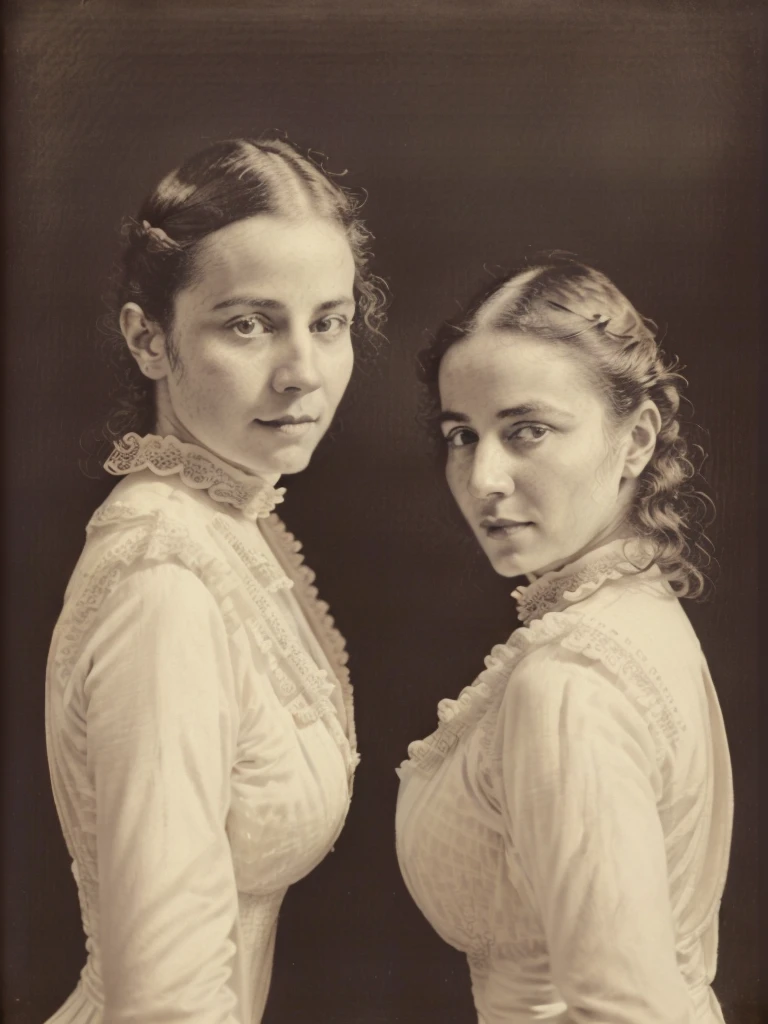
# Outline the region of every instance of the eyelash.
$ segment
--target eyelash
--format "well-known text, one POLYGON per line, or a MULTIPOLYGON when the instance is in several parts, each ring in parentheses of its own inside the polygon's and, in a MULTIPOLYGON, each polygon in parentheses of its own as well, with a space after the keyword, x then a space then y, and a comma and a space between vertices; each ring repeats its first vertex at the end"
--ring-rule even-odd
MULTIPOLYGON (((228 327, 236 336, 244 340, 248 340, 274 332, 274 328, 260 316, 254 315, 246 317, 242 317, 230 323, 228 327), (259 324, 263 326, 265 330, 250 334, 243 334, 237 329, 243 325, 254 325, 259 324)), ((320 318, 311 325, 314 329, 318 324, 336 322, 337 328, 326 331, 316 331, 312 333, 335 335, 349 326, 349 320, 346 316, 334 314, 329 316, 320 318)))
MULTIPOLYGON (((520 424, 514 427, 505 437, 505 441, 519 441, 524 444, 534 446, 540 443, 546 435, 552 430, 544 424, 533 424, 520 424), (542 431, 539 435, 533 438, 523 438, 521 433, 526 430, 533 431, 542 431)), ((443 438, 448 447, 456 450, 477 442, 477 436, 471 428, 465 427, 457 427, 443 438), (461 445, 452 442, 463 433, 471 433, 475 440, 461 445)))
POLYGON ((348 327, 350 322, 348 317, 343 315, 336 314, 321 318, 312 326, 322 323, 331 322, 335 321, 337 326, 334 330, 325 331, 316 333, 328 334, 337 333, 348 327))
POLYGON ((260 317, 254 316, 240 318, 228 325, 229 329, 237 336, 245 340, 268 333, 268 326, 260 317), (244 325, 254 325, 259 323, 266 329, 255 334, 243 334, 237 329, 244 325))

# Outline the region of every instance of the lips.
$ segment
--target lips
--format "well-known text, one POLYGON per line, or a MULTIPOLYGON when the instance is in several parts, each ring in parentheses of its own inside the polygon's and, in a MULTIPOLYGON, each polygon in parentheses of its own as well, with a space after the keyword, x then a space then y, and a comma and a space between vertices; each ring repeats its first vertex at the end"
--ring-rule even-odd
POLYGON ((318 418, 314 418, 309 416, 293 416, 287 415, 272 419, 256 419, 255 421, 259 426, 273 431, 278 434, 289 435, 300 435, 305 433, 311 429, 313 425, 318 422, 318 418))
POLYGON ((508 538, 514 535, 526 527, 533 525, 530 521, 522 521, 505 518, 495 517, 485 517, 480 521, 479 525, 489 538, 494 539, 499 539, 508 538))

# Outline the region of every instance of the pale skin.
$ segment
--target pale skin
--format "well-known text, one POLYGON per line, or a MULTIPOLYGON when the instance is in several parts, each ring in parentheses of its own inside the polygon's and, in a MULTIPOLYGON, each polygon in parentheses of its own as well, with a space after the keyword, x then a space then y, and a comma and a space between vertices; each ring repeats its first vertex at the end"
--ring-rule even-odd
POLYGON ((200 445, 236 467, 274 482, 280 475, 302 471, 329 426, 350 379, 354 358, 350 328, 354 314, 355 261, 343 230, 334 223, 312 216, 296 219, 263 214, 235 222, 209 235, 200 246, 193 280, 175 296, 171 337, 134 302, 122 308, 119 322, 127 344, 142 372, 156 384, 157 433, 200 445))
POLYGON ((483 328, 449 348, 440 365, 439 385, 443 419, 441 429, 448 445, 446 476, 454 498, 496 572, 503 576, 536 575, 559 567, 612 539, 632 536, 626 519, 640 475, 653 454, 662 419, 654 402, 646 401, 621 423, 616 424, 602 395, 580 365, 580 356, 559 345, 509 331, 483 328))

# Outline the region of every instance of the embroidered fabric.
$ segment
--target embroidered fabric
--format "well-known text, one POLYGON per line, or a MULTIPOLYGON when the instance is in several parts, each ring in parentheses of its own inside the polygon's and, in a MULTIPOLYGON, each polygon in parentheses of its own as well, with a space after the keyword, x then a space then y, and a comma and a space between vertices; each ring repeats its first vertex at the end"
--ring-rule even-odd
POLYGON ((454 699, 446 698, 438 703, 438 727, 432 734, 408 745, 408 759, 401 764, 401 769, 414 766, 431 777, 455 747, 463 734, 482 718, 495 700, 499 699, 515 666, 532 648, 553 642, 602 664, 615 676, 621 688, 649 712, 649 724, 656 737, 657 758, 661 764, 686 727, 668 688, 645 654, 631 647, 623 636, 607 629, 603 623, 589 616, 574 617, 552 609, 562 597, 571 602, 581 600, 608 580, 624 576, 619 566, 628 564, 621 552, 600 559, 579 573, 581 582, 576 582, 573 574, 551 574, 560 578, 552 580, 542 577, 545 588, 530 605, 527 624, 514 631, 505 644, 497 644, 485 659, 485 670, 454 699))
POLYGON ((517 629, 505 644, 495 645, 485 660, 486 667, 470 685, 464 688, 456 699, 446 698, 438 703, 438 728, 424 739, 413 741, 408 748, 408 759, 401 764, 400 771, 412 765, 431 777, 455 748, 463 734, 482 718, 499 692, 506 684, 515 665, 533 644, 548 642, 560 636, 574 624, 559 618, 517 629))
MULTIPOLYGON (((146 469, 161 476, 177 473, 187 486, 206 490, 213 499, 233 505, 249 519, 266 519, 265 531, 279 549, 291 577, 275 572, 274 567, 264 559, 259 559, 243 545, 227 527, 224 520, 217 520, 215 526, 223 533, 244 562, 253 568, 268 591, 299 585, 305 609, 331 660, 340 684, 353 748, 355 743, 352 694, 345 640, 336 628, 327 603, 319 598, 314 572, 305 564, 301 544, 272 510, 284 500, 285 488, 274 488, 258 478, 240 474, 221 460, 198 446, 180 441, 173 436, 141 435, 129 433, 116 443, 112 453, 105 463, 105 468, 114 475, 124 475, 146 469)), ((97 511, 88 528, 138 516, 138 510, 130 510, 119 502, 114 502, 97 511)))
POLYGON ((524 624, 486 658, 484 671, 453 700, 439 701, 437 730, 412 744, 398 772, 397 850, 403 876, 416 903, 441 937, 467 955, 478 1017, 489 1024, 543 1016, 560 1019, 568 1010, 554 965, 554 949, 567 974, 573 1006, 589 1000, 599 984, 593 959, 582 954, 602 942, 617 989, 654 1020, 675 1001, 674 1016, 713 1024, 723 1020, 709 986, 715 975, 718 909, 727 865, 732 807, 727 747, 717 702, 698 642, 658 569, 640 560, 620 541, 521 589, 524 624), (645 843, 621 845, 621 837, 654 834, 659 899, 646 900, 630 887, 651 858, 645 843), (622 788, 632 773, 605 771, 619 747, 636 759, 648 784, 646 799, 623 799, 622 788), (635 959, 637 933, 656 936, 655 915, 674 922, 674 953, 654 941, 635 959), (594 744, 581 744, 579 707, 599 710, 594 744), (622 928, 615 887, 619 878, 628 880, 626 895, 637 899, 622 928), (604 866, 609 883, 607 901, 596 881, 604 866), (547 811, 546 789, 564 779, 547 811), (598 816, 593 815, 597 798, 606 801, 598 816), (636 924, 647 908, 648 926, 636 924), (553 940, 546 924, 555 920, 553 940))
MULTIPOLYGON (((333 847, 347 814, 357 756, 344 645, 300 555, 300 546, 271 512, 277 491, 171 439, 132 437, 116 447, 109 470, 129 473, 91 518, 85 549, 71 579, 49 656, 46 701, 47 738, 54 794, 69 852, 75 862, 88 957, 78 989, 53 1020, 99 1022, 103 1016, 106 970, 139 971, 143 964, 123 960, 128 941, 107 942, 105 934, 183 935, 198 886, 176 884, 182 869, 205 881, 199 903, 206 907, 188 964, 181 961, 174 941, 164 942, 143 997, 198 1006, 216 987, 217 1019, 238 999, 238 1020, 260 1019, 268 988, 277 912, 285 889, 313 869, 333 847), (126 913, 118 866, 136 850, 157 852, 156 892, 145 887, 126 913), (179 837, 180 857, 161 867, 171 813, 178 836, 196 836, 201 807, 216 836, 197 852, 179 837), (92 772, 119 788, 125 786, 123 767, 139 779, 124 802, 106 797, 102 819, 92 772), (116 835, 109 816, 114 808, 126 824, 111 854, 97 856, 99 835, 116 835), (115 732, 131 737, 114 772, 111 768, 115 732), (158 686, 168 697, 155 722, 158 686), (190 779, 219 777, 221 782, 195 786, 190 779), (223 983, 223 963, 232 963, 230 982, 223 983), (126 697, 127 721, 114 708, 126 697), (126 657, 114 657, 113 635, 126 657), (112 910, 107 927, 98 907, 112 910), (184 713, 175 715, 175 699, 180 695, 184 713), (192 691, 202 695, 199 701, 183 703, 192 691), (166 766, 194 764, 191 773, 166 766), (212 645, 195 630, 212 631, 212 645)), ((124 1009, 138 1004, 126 985, 124 1009)))
MULTIPOLYGON (((213 519, 213 527, 249 569, 250 577, 243 580, 251 612, 231 617, 234 626, 245 620, 247 627, 267 660, 270 678, 280 699, 301 727, 322 718, 343 755, 350 780, 359 761, 352 724, 352 699, 343 640, 338 633, 334 648, 340 654, 332 665, 341 685, 347 710, 348 732, 343 729, 330 696, 334 687, 323 670, 316 666, 284 624, 269 595, 276 590, 293 586, 292 581, 266 560, 251 552, 245 552, 222 515, 213 519), (275 646, 279 649, 283 661, 294 669, 291 675, 284 671, 274 653, 275 646)), ((117 585, 127 568, 143 559, 162 562, 174 557, 197 574, 215 596, 224 611, 233 601, 242 600, 238 577, 224 557, 217 557, 182 524, 157 510, 150 512, 114 500, 96 511, 87 529, 132 523, 136 526, 110 546, 109 552, 89 576, 73 602, 71 611, 61 629, 61 642, 54 670, 63 682, 70 675, 81 648, 81 642, 101 604, 117 585)), ((316 615, 329 617, 323 602, 316 615)), ((326 631, 334 628, 324 621, 326 631)))
POLYGON ((344 637, 336 627, 328 603, 319 598, 319 592, 314 583, 316 577, 314 572, 305 562, 301 543, 288 529, 276 513, 271 513, 265 525, 267 537, 275 539, 288 565, 292 580, 298 583, 301 594, 304 598, 303 605, 334 667, 335 674, 340 684, 347 722, 347 733, 352 750, 356 750, 356 738, 354 722, 353 692, 348 665, 349 658, 344 637))
POLYGON ((124 475, 148 469, 160 476, 178 474, 188 487, 207 491, 214 500, 229 504, 240 510, 249 519, 266 518, 284 498, 285 488, 275 488, 258 477, 239 472, 214 455, 195 445, 183 442, 171 435, 163 437, 156 435, 141 436, 135 433, 129 433, 115 443, 113 451, 103 465, 111 475, 124 475))
POLYGON ((526 624, 565 603, 577 603, 593 593, 607 581, 618 579, 627 574, 636 574, 647 569, 650 559, 641 542, 635 539, 620 539, 598 548, 559 570, 547 572, 526 586, 518 587, 511 595, 517 602, 519 619, 526 624))

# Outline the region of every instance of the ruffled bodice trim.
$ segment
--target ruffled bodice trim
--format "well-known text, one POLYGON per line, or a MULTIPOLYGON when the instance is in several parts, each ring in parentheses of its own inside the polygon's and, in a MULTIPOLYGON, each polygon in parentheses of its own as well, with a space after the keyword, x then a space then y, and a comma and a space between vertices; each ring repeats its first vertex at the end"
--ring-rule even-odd
POLYGON ((648 710, 650 729, 656 740, 657 757, 661 762, 676 744, 683 726, 673 699, 655 667, 640 653, 632 650, 623 638, 606 629, 600 620, 589 616, 573 617, 561 612, 555 612, 515 631, 505 644, 496 645, 485 659, 486 669, 454 699, 442 699, 438 705, 438 727, 426 738, 412 742, 408 748, 408 759, 400 765, 399 775, 403 769, 415 767, 431 777, 455 749, 460 739, 501 699, 515 667, 529 652, 551 643, 605 666, 615 678, 620 689, 648 710))
MULTIPOLYGON (((147 470, 159 476, 177 475, 184 484, 194 490, 205 490, 213 500, 233 506, 250 520, 265 519, 264 532, 285 572, 276 571, 274 567, 254 558, 222 518, 215 525, 268 592, 293 587, 314 631, 327 655, 339 684, 346 717, 346 735, 351 751, 351 768, 358 763, 354 725, 353 700, 345 641, 336 627, 327 603, 319 598, 314 572, 305 564, 301 544, 272 510, 284 500, 285 488, 275 488, 260 478, 239 471, 198 446, 181 441, 173 436, 141 435, 129 433, 116 443, 112 453, 105 463, 105 469, 114 475, 125 475, 147 470)), ((90 528, 141 518, 140 511, 121 502, 107 502, 92 518, 90 528)), ((327 683, 319 688, 330 692, 331 685, 327 683)))
MULTIPOLYGON (((315 578, 299 553, 301 547, 276 516, 272 515, 264 528, 286 552, 286 558, 297 568, 294 580, 270 560, 247 548, 236 534, 226 515, 218 514, 210 524, 213 535, 218 534, 249 572, 243 581, 249 602, 233 620, 234 624, 246 620, 266 658, 275 690, 300 727, 322 718, 343 753, 350 781, 359 761, 354 730, 352 696, 344 640, 334 626, 326 603, 319 601, 311 581, 315 578), (290 631, 285 629, 270 594, 285 588, 292 588, 297 580, 304 597, 303 605, 312 618, 311 625, 322 645, 340 687, 346 714, 346 725, 341 725, 331 697, 334 686, 324 670, 317 667, 290 631), (289 674, 283 666, 292 666, 289 674)), ((142 561, 159 562, 174 558, 198 574, 225 608, 238 599, 237 577, 223 551, 218 556, 204 538, 195 536, 186 524, 175 521, 158 509, 150 511, 110 498, 91 518, 88 530, 120 525, 127 529, 92 572, 83 591, 75 599, 57 661, 57 669, 64 677, 71 672, 83 638, 100 604, 116 586, 123 569, 142 561)))
POLYGON ((527 624, 549 612, 579 602, 592 594, 606 582, 646 570, 651 560, 650 554, 639 540, 626 538, 613 541, 596 549, 558 570, 548 572, 533 580, 529 585, 518 587, 512 594, 518 605, 518 616, 523 623, 527 624))
POLYGON ((269 534, 281 548, 292 582, 297 583, 298 597, 311 621, 311 625, 326 652, 340 686, 346 715, 348 739, 357 763, 360 757, 356 753, 356 739, 354 723, 353 690, 347 665, 349 658, 344 637, 336 627, 327 602, 321 599, 315 584, 315 573, 305 562, 301 544, 276 514, 271 514, 267 523, 269 534))
POLYGON ((456 699, 446 698, 437 703, 438 728, 424 739, 413 741, 408 748, 408 760, 401 765, 401 770, 411 764, 429 775, 433 774, 454 749, 462 735, 482 718, 491 705, 495 696, 506 683, 514 666, 533 644, 547 642, 560 636, 564 632, 563 622, 550 620, 546 623, 535 622, 531 628, 526 627, 516 630, 505 644, 496 644, 484 661, 486 668, 470 685, 464 688, 456 699))
MULTIPOLYGON (((644 548, 634 541, 618 540, 594 551, 563 569, 546 574, 514 592, 524 625, 513 632, 505 644, 497 644, 485 659, 485 670, 454 699, 446 698, 438 703, 438 727, 432 734, 408 745, 408 759, 400 767, 414 766, 429 774, 433 774, 456 746, 461 736, 482 718, 503 691, 515 666, 530 650, 553 642, 605 665, 626 689, 638 694, 638 699, 649 707, 658 705, 657 692, 662 683, 652 666, 639 658, 616 636, 607 632, 601 622, 588 615, 570 616, 563 610, 592 594, 605 583, 631 574, 660 575, 655 568, 642 570, 648 559, 642 561, 644 548)), ((673 715, 657 710, 660 750, 674 739, 678 726, 673 715)))
POLYGON ((184 484, 192 489, 205 490, 213 500, 235 506, 247 519, 267 518, 276 506, 284 500, 285 489, 274 487, 259 477, 240 471, 199 446, 183 442, 171 435, 163 437, 150 434, 143 436, 129 432, 116 443, 104 466, 109 473, 120 476, 144 470, 148 470, 160 476, 178 475, 184 484))

